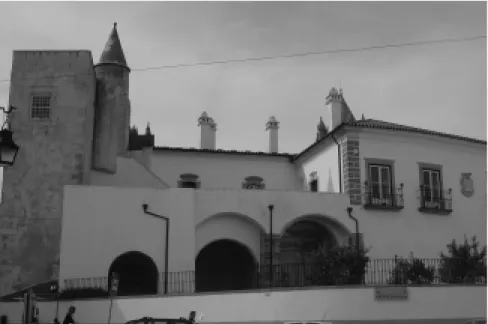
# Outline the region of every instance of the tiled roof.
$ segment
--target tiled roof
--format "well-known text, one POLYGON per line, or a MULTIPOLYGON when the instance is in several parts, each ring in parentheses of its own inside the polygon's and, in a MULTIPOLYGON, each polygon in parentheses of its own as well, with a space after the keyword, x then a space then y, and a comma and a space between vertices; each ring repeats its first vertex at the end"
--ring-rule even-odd
POLYGON ((338 131, 346 127, 364 128, 389 130, 406 132, 417 133, 436 136, 469 142, 479 144, 485 145, 488 143, 486 141, 463 136, 435 131, 404 125, 378 120, 372 119, 366 119, 364 120, 352 121, 347 123, 343 123, 327 134, 323 139, 312 144, 298 154, 294 155, 293 160, 295 160, 302 156, 313 148, 334 135, 338 131))
POLYGON ((208 149, 188 148, 178 147, 160 147, 156 146, 152 149, 155 151, 170 151, 185 152, 206 153, 215 154, 240 155, 257 156, 280 157, 291 159, 295 156, 295 154, 283 153, 276 153, 262 152, 250 151, 228 150, 218 149, 214 150, 208 149))
POLYGON ((380 129, 408 132, 437 136, 486 145, 486 141, 453 134, 444 133, 410 126, 372 119, 371 119, 353 121, 340 125, 330 132, 322 139, 312 144, 298 154, 284 153, 273 153, 249 151, 228 150, 216 149, 216 150, 192 148, 174 147, 154 147, 154 151, 166 151, 189 152, 201 153, 220 154, 242 155, 255 156, 265 156, 284 157, 294 161, 324 141, 333 136, 336 132, 345 127, 380 129))
POLYGON ((363 128, 383 129, 418 133, 422 134, 438 136, 448 138, 460 140, 474 143, 487 145, 486 141, 463 136, 430 130, 409 126, 388 122, 379 120, 371 119, 367 119, 365 120, 361 120, 351 123, 345 124, 348 126, 363 128))
POLYGON ((124 53, 122 47, 118 34, 117 29, 117 25, 115 22, 112 30, 108 40, 102 53, 98 64, 115 64, 123 66, 128 68, 124 53))

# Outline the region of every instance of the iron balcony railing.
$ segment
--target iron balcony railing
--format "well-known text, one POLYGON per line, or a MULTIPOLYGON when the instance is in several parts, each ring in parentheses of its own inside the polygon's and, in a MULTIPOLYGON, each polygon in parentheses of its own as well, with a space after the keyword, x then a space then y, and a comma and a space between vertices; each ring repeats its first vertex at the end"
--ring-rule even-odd
POLYGON ((452 211, 452 189, 442 190, 444 189, 430 187, 422 185, 418 190, 419 194, 419 209, 426 211, 432 210, 433 211, 437 210, 444 211, 452 211))
POLYGON ((374 187, 367 182, 366 180, 364 188, 364 204, 365 208, 383 208, 400 209, 404 208, 404 204, 403 183, 397 188, 386 187, 384 188, 374 187))
MULTIPOLYGON (((364 273, 358 273, 344 267, 336 268, 323 264, 279 264, 272 267, 273 274, 271 283, 270 266, 259 266, 249 271, 247 278, 243 279, 240 275, 235 277, 230 274, 218 275, 192 271, 172 272, 168 273, 168 289, 166 293, 164 283, 165 273, 160 273, 158 294, 168 294, 172 295, 185 294, 192 294, 196 292, 243 290, 274 288, 309 287, 320 286, 337 286, 356 285, 371 286, 397 284, 403 285, 448 284, 477 284, 486 285, 486 260, 479 262, 473 269, 473 264, 464 260, 452 259, 410 259, 397 258, 393 259, 373 259, 368 261, 364 273), (215 280, 213 285, 211 280, 215 280)), ((98 298, 100 289, 107 290, 108 282, 106 277, 100 278, 76 278, 64 280, 64 290, 82 290, 93 289, 98 290, 98 298)), ((134 293, 123 293, 119 295, 134 295, 134 293)))

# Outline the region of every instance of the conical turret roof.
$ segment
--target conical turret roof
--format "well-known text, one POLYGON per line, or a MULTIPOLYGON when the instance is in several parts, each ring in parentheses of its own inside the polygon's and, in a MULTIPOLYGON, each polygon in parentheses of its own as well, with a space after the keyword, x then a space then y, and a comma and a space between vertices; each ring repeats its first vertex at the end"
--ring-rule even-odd
POLYGON ((117 30, 117 23, 114 23, 114 26, 110 34, 109 38, 101 55, 98 65, 105 64, 115 64, 123 66, 128 68, 128 67, 122 47, 117 30))

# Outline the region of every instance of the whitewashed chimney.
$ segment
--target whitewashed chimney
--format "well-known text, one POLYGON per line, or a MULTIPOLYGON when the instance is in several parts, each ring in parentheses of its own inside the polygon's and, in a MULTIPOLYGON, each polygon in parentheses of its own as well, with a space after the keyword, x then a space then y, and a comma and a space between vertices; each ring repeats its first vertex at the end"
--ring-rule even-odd
POLYGON ((216 146, 216 135, 217 125, 212 118, 208 116, 208 114, 204 111, 198 120, 198 124, 201 128, 201 142, 200 149, 206 149, 215 150, 216 146))
POLYGON ((342 99, 342 95, 334 86, 329 92, 328 96, 326 98, 326 111, 327 115, 326 120, 326 125, 329 131, 329 132, 333 130, 343 122, 343 112, 342 99))
POLYGON ((266 129, 269 133, 269 152, 272 153, 278 153, 278 135, 279 123, 274 116, 271 116, 266 124, 266 129))

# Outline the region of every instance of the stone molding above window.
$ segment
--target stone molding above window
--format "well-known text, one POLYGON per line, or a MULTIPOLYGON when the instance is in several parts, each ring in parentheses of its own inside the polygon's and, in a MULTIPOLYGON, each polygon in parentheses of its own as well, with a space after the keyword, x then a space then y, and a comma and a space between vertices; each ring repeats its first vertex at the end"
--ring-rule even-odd
POLYGON ((253 190, 265 189, 265 185, 263 182, 263 178, 258 176, 248 176, 242 184, 242 188, 245 189, 253 190))
POLYGON ((181 188, 192 188, 196 189, 200 188, 201 183, 198 175, 190 173, 180 174, 180 180, 178 180, 178 187, 181 188))

